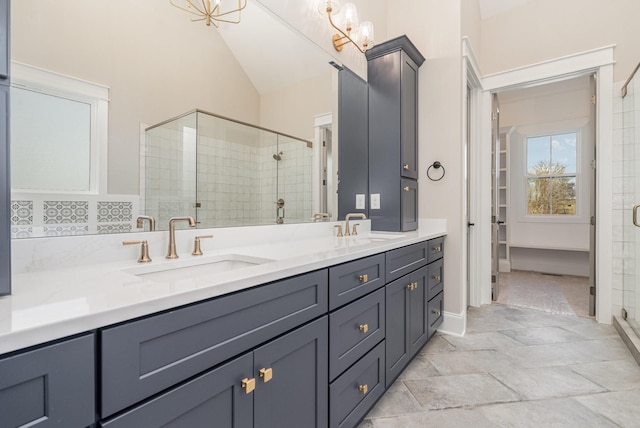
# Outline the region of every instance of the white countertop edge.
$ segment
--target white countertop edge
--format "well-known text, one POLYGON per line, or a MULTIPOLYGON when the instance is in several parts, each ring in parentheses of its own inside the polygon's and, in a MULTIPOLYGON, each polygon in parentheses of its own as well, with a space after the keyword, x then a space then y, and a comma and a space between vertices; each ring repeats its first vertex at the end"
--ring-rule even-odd
MULTIPOLYGON (((0 354, 3 354, 70 336, 92 331, 96 329, 186 305, 290 277, 391 250, 430 239, 446 235, 446 222, 430 221, 429 226, 415 232, 404 233, 405 237, 382 242, 360 245, 355 248, 324 249, 316 253, 283 259, 234 272, 235 278, 209 286, 140 301, 129 304, 117 304, 105 309, 50 322, 43 321, 24 328, 7 328, 5 316, 0 317, 0 354)), ((256 251, 249 248, 245 251, 236 247, 233 252, 257 256, 256 251)), ((10 300, 13 296, 7 296, 0 299, 0 306, 3 300, 10 300)), ((78 294, 79 299, 83 297, 80 287, 78 294)), ((32 274, 24 274, 27 280, 32 274)), ((261 254, 264 258, 269 255, 261 254)))

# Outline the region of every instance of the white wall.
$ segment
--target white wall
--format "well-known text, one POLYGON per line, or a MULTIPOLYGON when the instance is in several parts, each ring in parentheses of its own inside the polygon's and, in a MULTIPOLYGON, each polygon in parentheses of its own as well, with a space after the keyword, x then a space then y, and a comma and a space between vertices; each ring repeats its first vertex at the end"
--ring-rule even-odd
POLYGON ((68 0, 22 0, 12 2, 11 53, 14 60, 34 65, 74 77, 109 86, 109 193, 137 194, 139 185, 139 123, 154 124, 196 108, 200 108, 250 123, 258 123, 259 115, 258 94, 215 29, 200 23, 192 23, 186 13, 177 10, 167 1, 144 1, 110 0, 83 2, 68 0))
POLYGON ((488 74, 510 69, 601 47, 616 44, 615 55, 614 81, 626 80, 640 60, 640 39, 637 35, 637 19, 640 14, 640 3, 636 0, 561 0, 535 0, 488 18, 482 21, 482 53, 480 61, 483 72, 488 74))

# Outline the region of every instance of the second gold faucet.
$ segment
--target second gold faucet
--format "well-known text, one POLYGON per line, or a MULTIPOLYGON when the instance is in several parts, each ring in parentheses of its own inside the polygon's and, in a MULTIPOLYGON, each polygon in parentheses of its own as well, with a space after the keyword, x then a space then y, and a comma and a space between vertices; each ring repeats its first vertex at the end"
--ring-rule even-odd
POLYGON ((179 257, 176 252, 175 233, 175 223, 180 221, 184 221, 188 222, 189 227, 195 227, 196 223, 195 219, 191 216, 185 216, 183 217, 174 217, 170 218, 169 223, 169 241, 168 252, 166 256, 167 259, 175 259, 179 257))

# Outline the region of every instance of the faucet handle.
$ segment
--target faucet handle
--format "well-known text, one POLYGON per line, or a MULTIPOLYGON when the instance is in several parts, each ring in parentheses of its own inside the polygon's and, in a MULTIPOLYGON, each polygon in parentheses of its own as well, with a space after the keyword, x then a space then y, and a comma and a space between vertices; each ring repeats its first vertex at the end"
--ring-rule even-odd
POLYGON ((149 257, 148 246, 148 241, 146 240, 126 240, 121 243, 124 245, 132 245, 141 244, 141 254, 138 260, 136 261, 139 263, 143 263, 150 262, 153 260, 149 257))
POLYGON ((213 238, 213 235, 202 235, 200 236, 196 236, 194 242, 194 249, 192 253, 193 256, 198 256, 203 255, 201 248, 200 240, 202 239, 213 238))
POLYGON ((342 237, 343 235, 342 226, 340 225, 335 225, 334 228, 337 228, 337 237, 342 237))
POLYGON ((359 234, 357 232, 357 226, 359 226, 359 224, 354 224, 352 230, 351 235, 355 235, 359 234))

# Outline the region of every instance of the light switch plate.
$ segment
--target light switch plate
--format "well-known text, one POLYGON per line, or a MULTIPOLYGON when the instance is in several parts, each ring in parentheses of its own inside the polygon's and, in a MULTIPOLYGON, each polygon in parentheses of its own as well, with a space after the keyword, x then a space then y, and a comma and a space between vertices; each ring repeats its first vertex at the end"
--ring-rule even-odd
POLYGON ((380 194, 371 194, 371 209, 380 209, 380 194))
POLYGON ((356 194, 356 204, 355 208, 358 209, 365 209, 365 194, 356 194))

